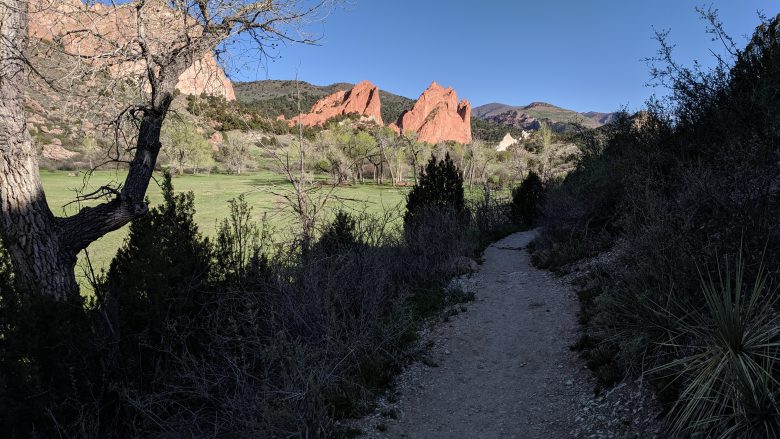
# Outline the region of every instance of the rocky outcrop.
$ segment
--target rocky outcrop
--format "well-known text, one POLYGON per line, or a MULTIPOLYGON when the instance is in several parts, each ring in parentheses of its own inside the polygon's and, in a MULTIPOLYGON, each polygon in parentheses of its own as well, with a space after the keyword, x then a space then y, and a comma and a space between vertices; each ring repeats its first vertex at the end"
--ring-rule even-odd
POLYGON ((511 147, 521 141, 529 140, 533 134, 529 131, 521 130, 519 134, 519 138, 515 139, 508 131, 506 134, 496 147, 496 151, 501 152, 508 150, 511 147))
POLYGON ((411 110, 402 113, 397 123, 390 126, 398 132, 404 132, 411 131, 416 133, 419 141, 435 144, 446 141, 452 141, 465 144, 472 142, 471 121, 471 104, 465 100, 458 102, 456 93, 451 87, 445 88, 434 82, 422 94, 411 110))
POLYGON ((496 147, 496 151, 501 152, 505 151, 510 147, 514 145, 519 141, 510 134, 512 133, 507 133, 501 141, 496 147))
MULTIPOLYGON (((378 87, 368 81, 363 81, 356 85, 350 90, 342 90, 325 97, 316 102, 309 113, 294 117, 287 122, 291 125, 296 125, 300 122, 305 126, 323 125, 329 120, 335 117, 350 114, 357 114, 365 117, 381 126, 383 123, 381 113, 381 104, 378 87)), ((285 120, 282 115, 277 120, 285 120)))
POLYGON ((485 119, 494 122, 498 124, 510 126, 530 131, 537 130, 541 127, 541 121, 538 119, 518 109, 515 109, 487 117, 485 119))
MULTIPOLYGON (((127 61, 128 58, 138 57, 138 27, 136 21, 135 4, 123 4, 113 7, 97 2, 88 7, 80 0, 30 0, 29 5, 30 14, 29 35, 38 40, 55 41, 63 46, 66 51, 87 58, 94 64, 100 63, 115 77, 141 77, 146 65, 139 61, 127 61)), ((147 43, 153 55, 169 50, 175 39, 184 35, 197 36, 202 30, 194 18, 186 20, 169 8, 163 0, 146 1, 145 28, 154 30, 153 36, 147 35, 147 43)), ((209 50, 180 76, 177 87, 183 94, 207 94, 224 97, 228 100, 236 100, 232 84, 209 50)))
POLYGON ((63 161, 71 158, 77 154, 66 149, 62 146, 62 142, 59 138, 55 138, 48 144, 42 146, 41 154, 44 158, 55 161, 63 161))

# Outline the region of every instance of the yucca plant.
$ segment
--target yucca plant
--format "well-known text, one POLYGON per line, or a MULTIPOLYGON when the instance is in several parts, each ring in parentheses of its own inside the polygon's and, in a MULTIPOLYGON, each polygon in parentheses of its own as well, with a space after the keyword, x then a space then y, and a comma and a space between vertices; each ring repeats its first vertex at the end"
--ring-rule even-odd
POLYGON ((747 285, 744 279, 744 264, 740 256, 733 277, 727 266, 725 279, 719 267, 716 281, 710 276, 702 277, 702 290, 705 308, 690 310, 679 315, 681 322, 661 348, 677 358, 653 369, 652 372, 668 374, 672 384, 682 389, 670 412, 672 434, 711 437, 780 437, 780 385, 776 363, 780 356, 780 321, 775 310, 775 290, 768 286, 766 273, 761 267, 752 285, 747 285))

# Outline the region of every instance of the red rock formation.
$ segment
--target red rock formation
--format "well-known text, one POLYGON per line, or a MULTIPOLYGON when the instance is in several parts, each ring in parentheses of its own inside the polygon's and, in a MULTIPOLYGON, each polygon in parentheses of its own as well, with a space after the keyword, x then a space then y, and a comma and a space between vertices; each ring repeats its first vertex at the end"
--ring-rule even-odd
POLYGON ((73 157, 76 153, 65 149, 62 145, 62 141, 57 138, 53 138, 50 144, 43 145, 42 150, 42 156, 47 159, 55 161, 61 161, 69 159, 73 157))
MULTIPOLYGON (((304 126, 324 125, 326 121, 338 116, 350 114, 357 114, 368 117, 378 124, 383 125, 381 114, 381 103, 378 88, 369 81, 363 81, 356 85, 349 91, 339 91, 317 101, 313 106, 310 112, 290 119, 288 123, 292 126, 300 121, 304 126)), ((278 118, 279 121, 285 118, 278 118)))
POLYGON ((414 131, 418 136, 418 140, 434 144, 445 141, 453 141, 465 144, 472 142, 471 123, 471 105, 465 99, 458 103, 456 92, 450 87, 446 89, 434 82, 422 94, 411 110, 405 111, 400 117, 397 123, 390 126, 398 132, 414 131))
MULTIPOLYGON (((118 52, 132 56, 139 54, 136 45, 137 31, 135 4, 124 4, 112 7, 97 2, 88 7, 80 0, 29 0, 30 18, 28 33, 34 38, 49 41, 59 41, 68 52, 87 57, 118 52)), ((168 7, 163 0, 147 1, 148 8, 146 28, 155 30, 147 39, 151 52, 160 53, 169 48, 174 39, 182 35, 185 29, 190 36, 197 36, 202 30, 195 19, 185 20, 168 7)), ((214 58, 213 53, 207 52, 181 75, 177 87, 184 94, 199 94, 203 93, 224 97, 228 100, 236 100, 232 84, 214 58)), ((140 62, 123 62, 122 58, 109 56, 101 59, 108 66, 112 76, 138 76, 146 66, 140 62)))
POLYGON ((208 141, 211 146, 212 151, 215 152, 219 152, 223 139, 222 134, 219 132, 214 132, 208 139, 208 141))

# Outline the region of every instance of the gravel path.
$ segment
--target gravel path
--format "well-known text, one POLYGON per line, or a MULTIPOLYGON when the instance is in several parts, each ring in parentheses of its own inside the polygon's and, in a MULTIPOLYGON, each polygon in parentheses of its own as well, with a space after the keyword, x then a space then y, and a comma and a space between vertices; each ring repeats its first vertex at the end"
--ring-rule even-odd
POLYGON ((532 231, 511 235, 493 244, 485 252, 483 265, 471 277, 459 280, 465 290, 476 292, 476 301, 468 305, 465 311, 430 329, 422 338, 434 344, 426 361, 411 365, 397 380, 395 394, 380 401, 377 413, 360 421, 364 437, 455 438, 536 438, 581 436, 579 414, 592 398, 594 385, 581 360, 570 349, 577 336, 577 299, 571 287, 549 273, 532 267, 526 247, 536 234, 532 231))

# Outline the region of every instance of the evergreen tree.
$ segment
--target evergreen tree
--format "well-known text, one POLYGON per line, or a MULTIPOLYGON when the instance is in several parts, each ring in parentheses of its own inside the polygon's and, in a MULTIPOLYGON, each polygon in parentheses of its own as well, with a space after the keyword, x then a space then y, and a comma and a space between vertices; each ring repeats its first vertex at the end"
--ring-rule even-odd
POLYGON ((357 237, 357 225, 355 220, 350 214, 343 211, 338 211, 332 223, 327 226, 319 240, 312 248, 312 253, 327 255, 354 248, 360 243, 357 237))
POLYGON ((530 227, 534 224, 538 216, 540 207, 544 193, 544 189, 542 181, 536 173, 531 171, 524 181, 518 187, 514 188, 512 192, 511 215, 514 221, 523 226, 530 227))
POLYGON ((418 182, 407 196, 407 210, 404 217, 404 224, 406 228, 414 227, 426 210, 448 210, 457 215, 465 215, 467 211, 465 204, 462 174, 450 158, 449 153, 445 153, 445 159, 438 162, 433 154, 421 174, 418 182))
POLYGON ((210 266, 211 252, 209 242, 202 237, 194 220, 194 197, 192 193, 174 194, 170 174, 166 173, 162 186, 164 201, 162 205, 153 208, 146 214, 131 223, 129 236, 111 264, 105 283, 113 306, 117 306, 121 325, 132 332, 142 332, 151 327, 164 324, 167 317, 173 318, 194 312, 198 305, 198 295, 207 283, 210 266))

